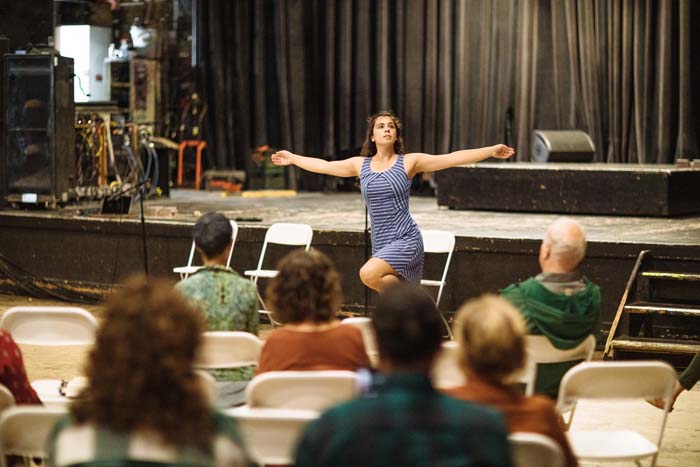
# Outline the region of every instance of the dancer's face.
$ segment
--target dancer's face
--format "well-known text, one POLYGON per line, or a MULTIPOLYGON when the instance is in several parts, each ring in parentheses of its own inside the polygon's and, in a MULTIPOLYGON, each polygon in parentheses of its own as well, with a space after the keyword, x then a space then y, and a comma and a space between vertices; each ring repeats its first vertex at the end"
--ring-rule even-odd
POLYGON ((393 145, 397 138, 397 129, 394 120, 388 116, 380 116, 375 120, 374 124, 372 140, 375 144, 380 145, 389 144, 393 145))

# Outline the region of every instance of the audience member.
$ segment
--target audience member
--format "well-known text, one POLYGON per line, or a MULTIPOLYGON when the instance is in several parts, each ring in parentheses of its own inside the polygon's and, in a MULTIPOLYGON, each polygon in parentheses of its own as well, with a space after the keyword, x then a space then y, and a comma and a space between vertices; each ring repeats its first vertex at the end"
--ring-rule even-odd
POLYGON ((559 444, 565 455, 568 467, 575 467, 577 463, 563 430, 553 402, 549 398, 541 396, 525 397, 517 390, 506 383, 507 377, 523 367, 526 358, 525 341, 526 328, 522 318, 516 309, 508 302, 500 297, 487 295, 469 302, 462 306, 458 313, 454 328, 454 333, 459 343, 460 363, 464 370, 467 382, 464 386, 445 390, 448 394, 459 399, 471 401, 496 408, 504 414, 510 432, 531 432, 540 433, 550 437, 559 444))
MULTIPOLYGON (((586 253, 586 240, 584 231, 578 223, 568 218, 560 218, 551 224, 547 230, 539 252, 539 260, 541 271, 537 276, 509 286, 501 291, 501 295, 518 308, 525 320, 529 334, 544 334, 557 349, 570 349, 576 347, 590 334, 594 334, 598 332, 600 313, 600 289, 582 275, 578 268, 586 253)), ((565 363, 539 365, 536 392, 556 397, 561 377, 574 363, 565 363)))
POLYGON ((28 380, 23 361, 21 352, 9 333, 4 330, 0 330, 0 366, 2 369, 0 376, 0 384, 4 385, 13 395, 16 404, 42 404, 28 380))
POLYGON ((204 388, 193 367, 195 356, 200 346, 203 324, 201 316, 166 282, 132 278, 106 302, 103 319, 97 332, 95 345, 89 356, 86 372, 89 383, 70 408, 70 414, 60 419, 49 438, 49 465, 54 467, 104 465, 186 465, 215 466, 250 465, 234 423, 230 418, 213 410, 207 401, 204 388))
POLYGON ((318 250, 297 250, 288 254, 278 265, 278 274, 271 282, 267 291, 267 300, 276 320, 284 324, 269 335, 262 349, 257 372, 292 370, 356 370, 370 365, 360 330, 352 326, 342 325, 336 317, 341 301, 340 277, 329 258, 318 250))
MULTIPOLYGON (((679 377, 675 384, 673 398, 671 404, 671 408, 672 410, 678 396, 685 390, 691 390, 700 379, 700 353, 696 353, 688 366, 679 377)), ((655 406, 662 409, 664 408, 664 401, 660 399, 648 401, 655 406)))
POLYGON ((380 297, 373 318, 380 355, 380 370, 385 374, 376 381, 372 393, 330 409, 308 427, 296 451, 296 466, 405 466, 511 466, 506 427, 502 416, 493 409, 454 399, 436 391, 430 382, 429 371, 434 358, 441 345, 443 325, 432 299, 415 285, 404 282, 388 287, 380 297))
MULTIPOLYGON (((193 229, 193 235, 196 248, 202 258, 204 267, 186 279, 178 283, 176 288, 196 306, 205 315, 208 331, 244 331, 257 335, 259 322, 256 287, 252 282, 242 277, 232 269, 226 266, 227 260, 232 245, 232 228, 228 219, 221 213, 209 212, 200 217, 196 222, 193 229)), ((224 382, 250 381, 254 372, 254 366, 240 369, 211 370, 217 381, 224 382)), ((231 393, 234 401, 238 399, 246 384, 220 385, 219 392, 225 396, 221 401, 224 405, 228 405, 225 395, 231 393)))

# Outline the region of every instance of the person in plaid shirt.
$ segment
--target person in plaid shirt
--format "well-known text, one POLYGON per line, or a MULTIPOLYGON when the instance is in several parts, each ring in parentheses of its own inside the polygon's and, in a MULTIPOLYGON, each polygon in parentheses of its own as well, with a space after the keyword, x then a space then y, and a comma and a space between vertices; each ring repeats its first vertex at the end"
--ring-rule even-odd
POLYGON ((300 467, 331 466, 400 466, 404 467, 469 466, 491 467, 511 465, 506 426, 502 415, 495 410, 451 398, 436 391, 428 378, 431 364, 441 345, 442 324, 433 300, 418 286, 404 282, 390 287, 381 295, 373 318, 380 354, 380 374, 376 377, 368 394, 330 409, 308 427, 296 450, 295 466, 300 467))

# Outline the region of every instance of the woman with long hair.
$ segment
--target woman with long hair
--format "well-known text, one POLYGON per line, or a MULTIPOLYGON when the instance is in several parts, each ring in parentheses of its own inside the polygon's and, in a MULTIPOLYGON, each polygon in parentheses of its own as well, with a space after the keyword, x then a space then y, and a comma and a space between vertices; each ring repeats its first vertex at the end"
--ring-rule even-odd
POLYGON ((420 281, 423 269, 423 247, 421 234, 409 212, 408 201, 412 179, 417 173, 437 171, 451 167, 480 161, 489 157, 508 158, 514 154, 514 149, 502 144, 472 150, 461 150, 442 155, 431 155, 423 153, 404 153, 401 121, 392 113, 383 111, 369 117, 366 136, 360 156, 338 161, 327 161, 321 158, 302 156, 283 150, 272 155, 272 162, 278 165, 294 165, 311 172, 342 177, 359 177, 361 189, 371 220, 372 257, 361 267, 359 274, 362 281, 367 287, 380 292, 389 285, 403 279, 410 281, 420 281))
POLYGON ((207 398, 204 385, 192 366, 202 341, 203 319, 168 282, 137 277, 131 279, 108 299, 93 349, 90 353, 86 370, 88 384, 70 408, 70 414, 59 421, 49 439, 49 465, 56 467, 99 464, 122 465, 133 462, 153 462, 157 464, 203 466, 241 466, 250 464, 232 420, 213 410, 207 398))

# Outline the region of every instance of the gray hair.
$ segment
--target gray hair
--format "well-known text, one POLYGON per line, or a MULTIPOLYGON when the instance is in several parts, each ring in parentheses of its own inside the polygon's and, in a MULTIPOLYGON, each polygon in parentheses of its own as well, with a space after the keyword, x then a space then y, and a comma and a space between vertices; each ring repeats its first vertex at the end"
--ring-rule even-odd
POLYGON ((552 255, 571 263, 575 266, 585 257, 587 244, 584 230, 577 222, 570 218, 562 217, 552 223, 547 230, 544 240, 550 247, 552 255))

